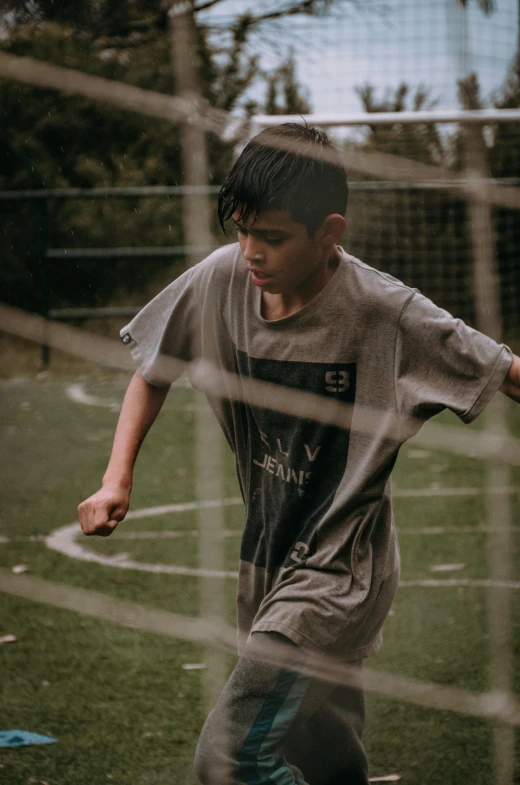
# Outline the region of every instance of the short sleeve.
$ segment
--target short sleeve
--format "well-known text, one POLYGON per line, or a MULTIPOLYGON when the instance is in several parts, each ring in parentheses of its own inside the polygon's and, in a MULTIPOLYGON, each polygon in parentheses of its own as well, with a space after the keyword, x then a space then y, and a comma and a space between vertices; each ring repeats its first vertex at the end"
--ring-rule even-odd
POLYGON ((193 341, 196 331, 193 324, 194 311, 193 305, 192 269, 185 272, 144 307, 120 333, 122 342, 130 348, 132 357, 143 377, 151 384, 157 386, 170 386, 182 373, 185 363, 190 361, 194 353, 193 341))
POLYGON ((398 411, 402 415, 425 420, 446 408, 454 412, 466 423, 473 421, 488 403, 503 382, 512 362, 512 352, 507 346, 498 344, 487 336, 471 328, 418 293, 414 293, 408 301, 402 313, 397 332, 395 362, 395 380, 398 411))

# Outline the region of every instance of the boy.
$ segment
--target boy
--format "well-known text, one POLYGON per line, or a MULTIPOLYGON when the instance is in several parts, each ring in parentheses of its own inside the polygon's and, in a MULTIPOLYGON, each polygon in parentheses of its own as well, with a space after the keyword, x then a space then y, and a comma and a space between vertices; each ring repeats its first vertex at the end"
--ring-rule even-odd
POLYGON ((222 226, 231 217, 238 233, 238 244, 225 246, 181 276, 147 306, 121 333, 139 367, 126 395, 102 489, 78 508, 84 533, 109 535, 128 510, 133 465, 141 442, 160 409, 172 380, 163 377, 161 354, 190 362, 189 377, 197 385, 197 360, 202 358, 242 379, 257 379, 348 404, 352 413, 348 429, 251 405, 247 400, 209 399, 236 457, 237 473, 246 508, 237 602, 240 659, 200 736, 195 767, 201 783, 225 785, 219 772, 227 768, 231 783, 295 783, 299 785, 367 785, 367 764, 361 740, 364 717, 363 693, 360 687, 338 687, 254 660, 247 648, 260 638, 340 657, 360 672, 361 661, 381 646, 381 628, 398 585, 399 555, 391 507, 390 475, 400 444, 388 428, 399 417, 411 424, 407 437, 432 415, 448 407, 468 423, 476 417, 499 388, 520 401, 520 362, 510 351, 443 312, 416 291, 349 256, 336 244, 344 231, 347 196, 346 175, 339 156, 323 132, 297 124, 287 124, 261 132, 244 148, 220 192, 218 210, 222 226), (359 413, 374 412, 369 433, 359 413), (229 749, 221 743, 224 716, 229 749))

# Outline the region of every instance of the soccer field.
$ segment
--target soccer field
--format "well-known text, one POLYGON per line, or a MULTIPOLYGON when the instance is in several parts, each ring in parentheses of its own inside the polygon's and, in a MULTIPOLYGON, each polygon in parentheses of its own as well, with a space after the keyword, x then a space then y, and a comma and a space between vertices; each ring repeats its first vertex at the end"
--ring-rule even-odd
MULTIPOLYGON (((3 422, 0 441, 2 454, 0 568, 26 565, 31 575, 149 607, 196 617, 199 611, 198 545, 193 436, 195 398, 189 388, 175 386, 143 447, 137 464, 130 518, 109 538, 84 538, 75 526, 77 503, 97 489, 106 464, 124 386, 118 382, 13 381, 0 385, 3 422)), ((83 785, 106 782, 147 785, 192 785, 192 758, 203 717, 200 669, 185 669, 185 665, 203 664, 204 650, 195 644, 114 625, 94 618, 0 593, 0 636, 15 634, 18 642, 0 645, 1 681, 0 730, 21 729, 56 737, 56 744, 0 750, 0 782, 10 784, 83 785)), ((412 441, 402 449, 394 474, 395 514, 400 537, 402 561, 401 586, 386 626, 383 650, 367 663, 372 669, 477 692, 489 689, 489 647, 487 597, 489 523, 484 492, 486 466, 482 461, 429 449, 412 441)), ((491 725, 485 721, 368 694, 366 744, 373 777, 397 773, 407 785, 487 785, 493 781, 491 725)), ((225 591, 229 620, 232 624, 242 512, 230 450, 224 445, 225 574, 214 577, 216 589, 225 591)), ((514 517, 513 588, 514 688, 520 692, 520 585, 518 544, 520 531, 520 468, 513 469, 511 494, 514 517)), ((510 431, 520 437, 520 410, 510 404, 510 431)), ((456 426, 456 418, 443 416, 444 421, 456 426)))

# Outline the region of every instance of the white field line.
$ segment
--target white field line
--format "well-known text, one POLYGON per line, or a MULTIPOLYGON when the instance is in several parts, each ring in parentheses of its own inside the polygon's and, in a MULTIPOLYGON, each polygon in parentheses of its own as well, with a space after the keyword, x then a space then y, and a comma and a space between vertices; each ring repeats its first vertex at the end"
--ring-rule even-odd
POLYGON ((233 497, 226 499, 222 499, 177 503, 166 505, 150 507, 132 511, 126 515, 125 520, 138 519, 148 517, 158 516, 171 513, 194 511, 202 508, 206 508, 243 505, 243 500, 239 497, 233 497))
POLYGON ((158 574, 164 574, 211 578, 238 578, 238 573, 234 571, 211 570, 164 564, 165 565, 133 561, 124 554, 109 556, 88 551, 75 541, 81 534, 78 521, 57 530, 46 538, 45 543, 48 548, 81 561, 95 563, 120 569, 129 569, 158 574))
MULTIPOLYGON (((448 534, 463 535, 484 534, 501 531, 499 527, 485 526, 472 526, 468 527, 458 526, 436 526, 430 527, 418 526, 416 527, 398 527, 399 536, 403 535, 420 536, 440 536, 448 534)), ((121 527, 116 534, 117 540, 137 541, 142 540, 194 538, 200 537, 200 529, 195 529, 128 531, 121 527)), ((0 544, 24 542, 46 542, 47 538, 44 534, 26 537, 10 537, 0 536, 0 544)), ((223 538, 241 537, 242 529, 225 529, 220 532, 223 538)), ((520 531, 520 526, 513 526, 512 531, 520 531)))
MULTIPOLYGON (((143 540, 166 539, 177 539, 185 537, 192 538, 190 537, 198 538, 201 533, 198 528, 193 530, 135 531, 118 531, 117 536, 117 540, 143 540)), ((240 537, 242 533, 240 529, 228 530, 220 530, 220 536, 224 538, 240 537)))
MULTIPOLYGON (((239 506, 244 503, 239 496, 226 499, 205 501, 201 503, 196 501, 151 507, 129 512, 126 516, 125 521, 157 516, 171 513, 193 511, 200 509, 201 504, 206 507, 231 506, 239 506)), ((473 487, 459 487, 457 488, 400 489, 393 490, 393 497, 411 498, 416 497, 458 497, 483 495, 485 491, 481 488, 473 487)), ((486 533, 497 531, 496 527, 481 526, 471 527, 438 526, 430 527, 401 527, 397 526, 399 535, 433 535, 486 533)), ((178 530, 127 532, 122 526, 117 532, 117 539, 127 540, 152 539, 172 539, 186 536, 199 537, 199 530, 178 530)), ((48 536, 40 536, 8 538, 0 535, 0 544, 4 543, 24 541, 44 541, 48 544, 49 539, 55 532, 48 536)), ((513 494, 520 493, 520 487, 496 488, 493 493, 497 494, 508 493, 513 494)), ((241 530, 224 530, 222 536, 227 537, 240 536, 241 530)))
POLYGON ((442 579, 444 580, 432 579, 404 580, 399 582, 399 588, 455 588, 459 587, 482 588, 502 588, 515 590, 520 589, 520 581, 498 581, 487 579, 465 579, 461 578, 459 579, 442 579))
POLYGON ((89 406, 107 408, 114 412, 118 412, 122 405, 116 401, 89 394, 85 392, 84 385, 78 384, 74 384, 66 387, 65 392, 67 397, 71 400, 77 403, 89 406))
MULTIPOLYGON (((71 400, 76 403, 83 405, 103 408, 107 408, 116 412, 120 411, 122 403, 114 400, 95 395, 88 394, 85 390, 85 385, 80 383, 68 385, 65 389, 65 395, 71 400)), ((173 383, 172 387, 192 388, 189 381, 184 374, 173 383)), ((183 408, 188 409, 188 407, 183 408)))
MULTIPOLYGON (((480 533, 484 534, 498 531, 496 527, 486 526, 464 527, 445 527, 441 526, 433 527, 426 527, 418 526, 412 527, 398 528, 398 535, 423 535, 430 536, 450 534, 473 534, 480 533)), ((198 538, 200 535, 200 529, 182 530, 167 530, 127 531, 118 529, 117 540, 143 540, 166 539, 177 539, 185 537, 193 537, 198 538)), ((240 537, 243 532, 239 529, 225 529, 221 531, 221 536, 225 538, 240 537)), ((512 529, 520 531, 520 526, 516 526, 512 529)))
POLYGON ((400 497, 403 498, 426 497, 477 496, 491 493, 495 495, 520 493, 520 487, 514 487, 494 488, 490 489, 481 487, 433 487, 431 488, 407 489, 393 489, 392 494, 394 498, 400 497))
MULTIPOLYGON (((238 579, 238 571, 212 570, 175 565, 150 563, 134 561, 125 552, 109 556, 92 552, 76 542, 82 535, 78 521, 55 530, 43 540, 47 547, 64 555, 79 560, 120 569, 135 570, 157 574, 179 575, 192 577, 225 578, 238 579)), ((206 508, 239 505, 243 503, 239 497, 220 500, 210 500, 202 502, 190 502, 159 506, 134 510, 126 516, 126 520, 196 510, 202 506, 206 508)), ((422 587, 435 588, 470 587, 488 587, 492 586, 519 589, 520 581, 495 582, 484 579, 449 579, 441 580, 429 578, 425 579, 400 581, 401 588, 422 587)), ((142 532, 127 532, 123 530, 115 536, 122 540, 140 540, 164 538, 199 537, 199 530, 189 530, 142 532)), ((492 531, 492 527, 460 527, 436 527, 424 528, 418 527, 405 529, 401 533, 414 534, 470 533, 492 531)), ((225 530, 221 535, 225 537, 240 536, 240 530, 225 530)), ((480 489, 468 489, 472 491, 480 489)))
MULTIPOLYGON (((166 565, 137 562, 127 558, 125 554, 110 556, 90 552, 75 541, 82 534, 78 523, 74 522, 55 531, 45 538, 46 547, 76 559, 96 563, 121 569, 131 569, 158 574, 166 574, 196 577, 221 578, 231 578, 236 579, 239 574, 235 571, 211 570, 173 565, 166 565)), ((238 505, 243 503, 241 498, 231 498, 222 500, 211 500, 200 502, 189 502, 151 507, 133 511, 127 514, 126 520, 137 519, 179 512, 194 511, 202 507, 207 508, 238 505)))
MULTIPOLYGON (((14 575, 8 569, 0 568, 0 591, 10 595, 114 623, 120 626, 189 641, 207 644, 235 652, 236 631, 223 621, 215 622, 145 607, 93 591, 77 588, 28 575, 14 575)), ((429 708, 449 711, 517 726, 520 725, 520 707, 511 695, 496 691, 477 693, 366 668, 363 676, 365 689, 370 692, 429 708)), ((251 654, 262 661, 283 665, 299 672, 337 684, 350 685, 360 676, 348 664, 319 653, 305 652, 273 642, 260 642, 252 644, 251 654)))

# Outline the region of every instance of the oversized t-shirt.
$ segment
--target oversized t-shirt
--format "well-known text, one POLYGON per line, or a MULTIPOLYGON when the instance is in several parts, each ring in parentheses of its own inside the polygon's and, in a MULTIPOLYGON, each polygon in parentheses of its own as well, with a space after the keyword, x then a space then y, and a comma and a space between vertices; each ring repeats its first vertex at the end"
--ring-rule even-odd
POLYGON ((343 252, 338 268, 324 289, 300 311, 277 321, 266 321, 261 314, 261 291, 253 285, 238 244, 226 245, 179 277, 153 300, 122 331, 122 341, 129 345, 142 376, 153 385, 169 384, 174 378, 165 379, 163 356, 189 362, 188 376, 196 388, 201 358, 216 368, 244 379, 281 385, 280 401, 287 401, 287 389, 322 396, 318 401, 344 403, 351 415, 339 424, 321 417, 262 406, 257 396, 249 400, 247 383, 239 401, 232 384, 227 396, 224 381, 208 397, 234 453, 238 478, 245 505, 245 521, 241 546, 237 600, 239 652, 252 631, 277 631, 302 646, 354 661, 375 652, 380 647, 382 626, 395 593, 399 575, 399 550, 392 512, 390 476, 401 443, 431 416, 447 407, 468 423, 477 416, 500 386, 513 360, 510 350, 462 323, 412 289, 343 252), (407 423, 398 437, 395 422, 407 423))

